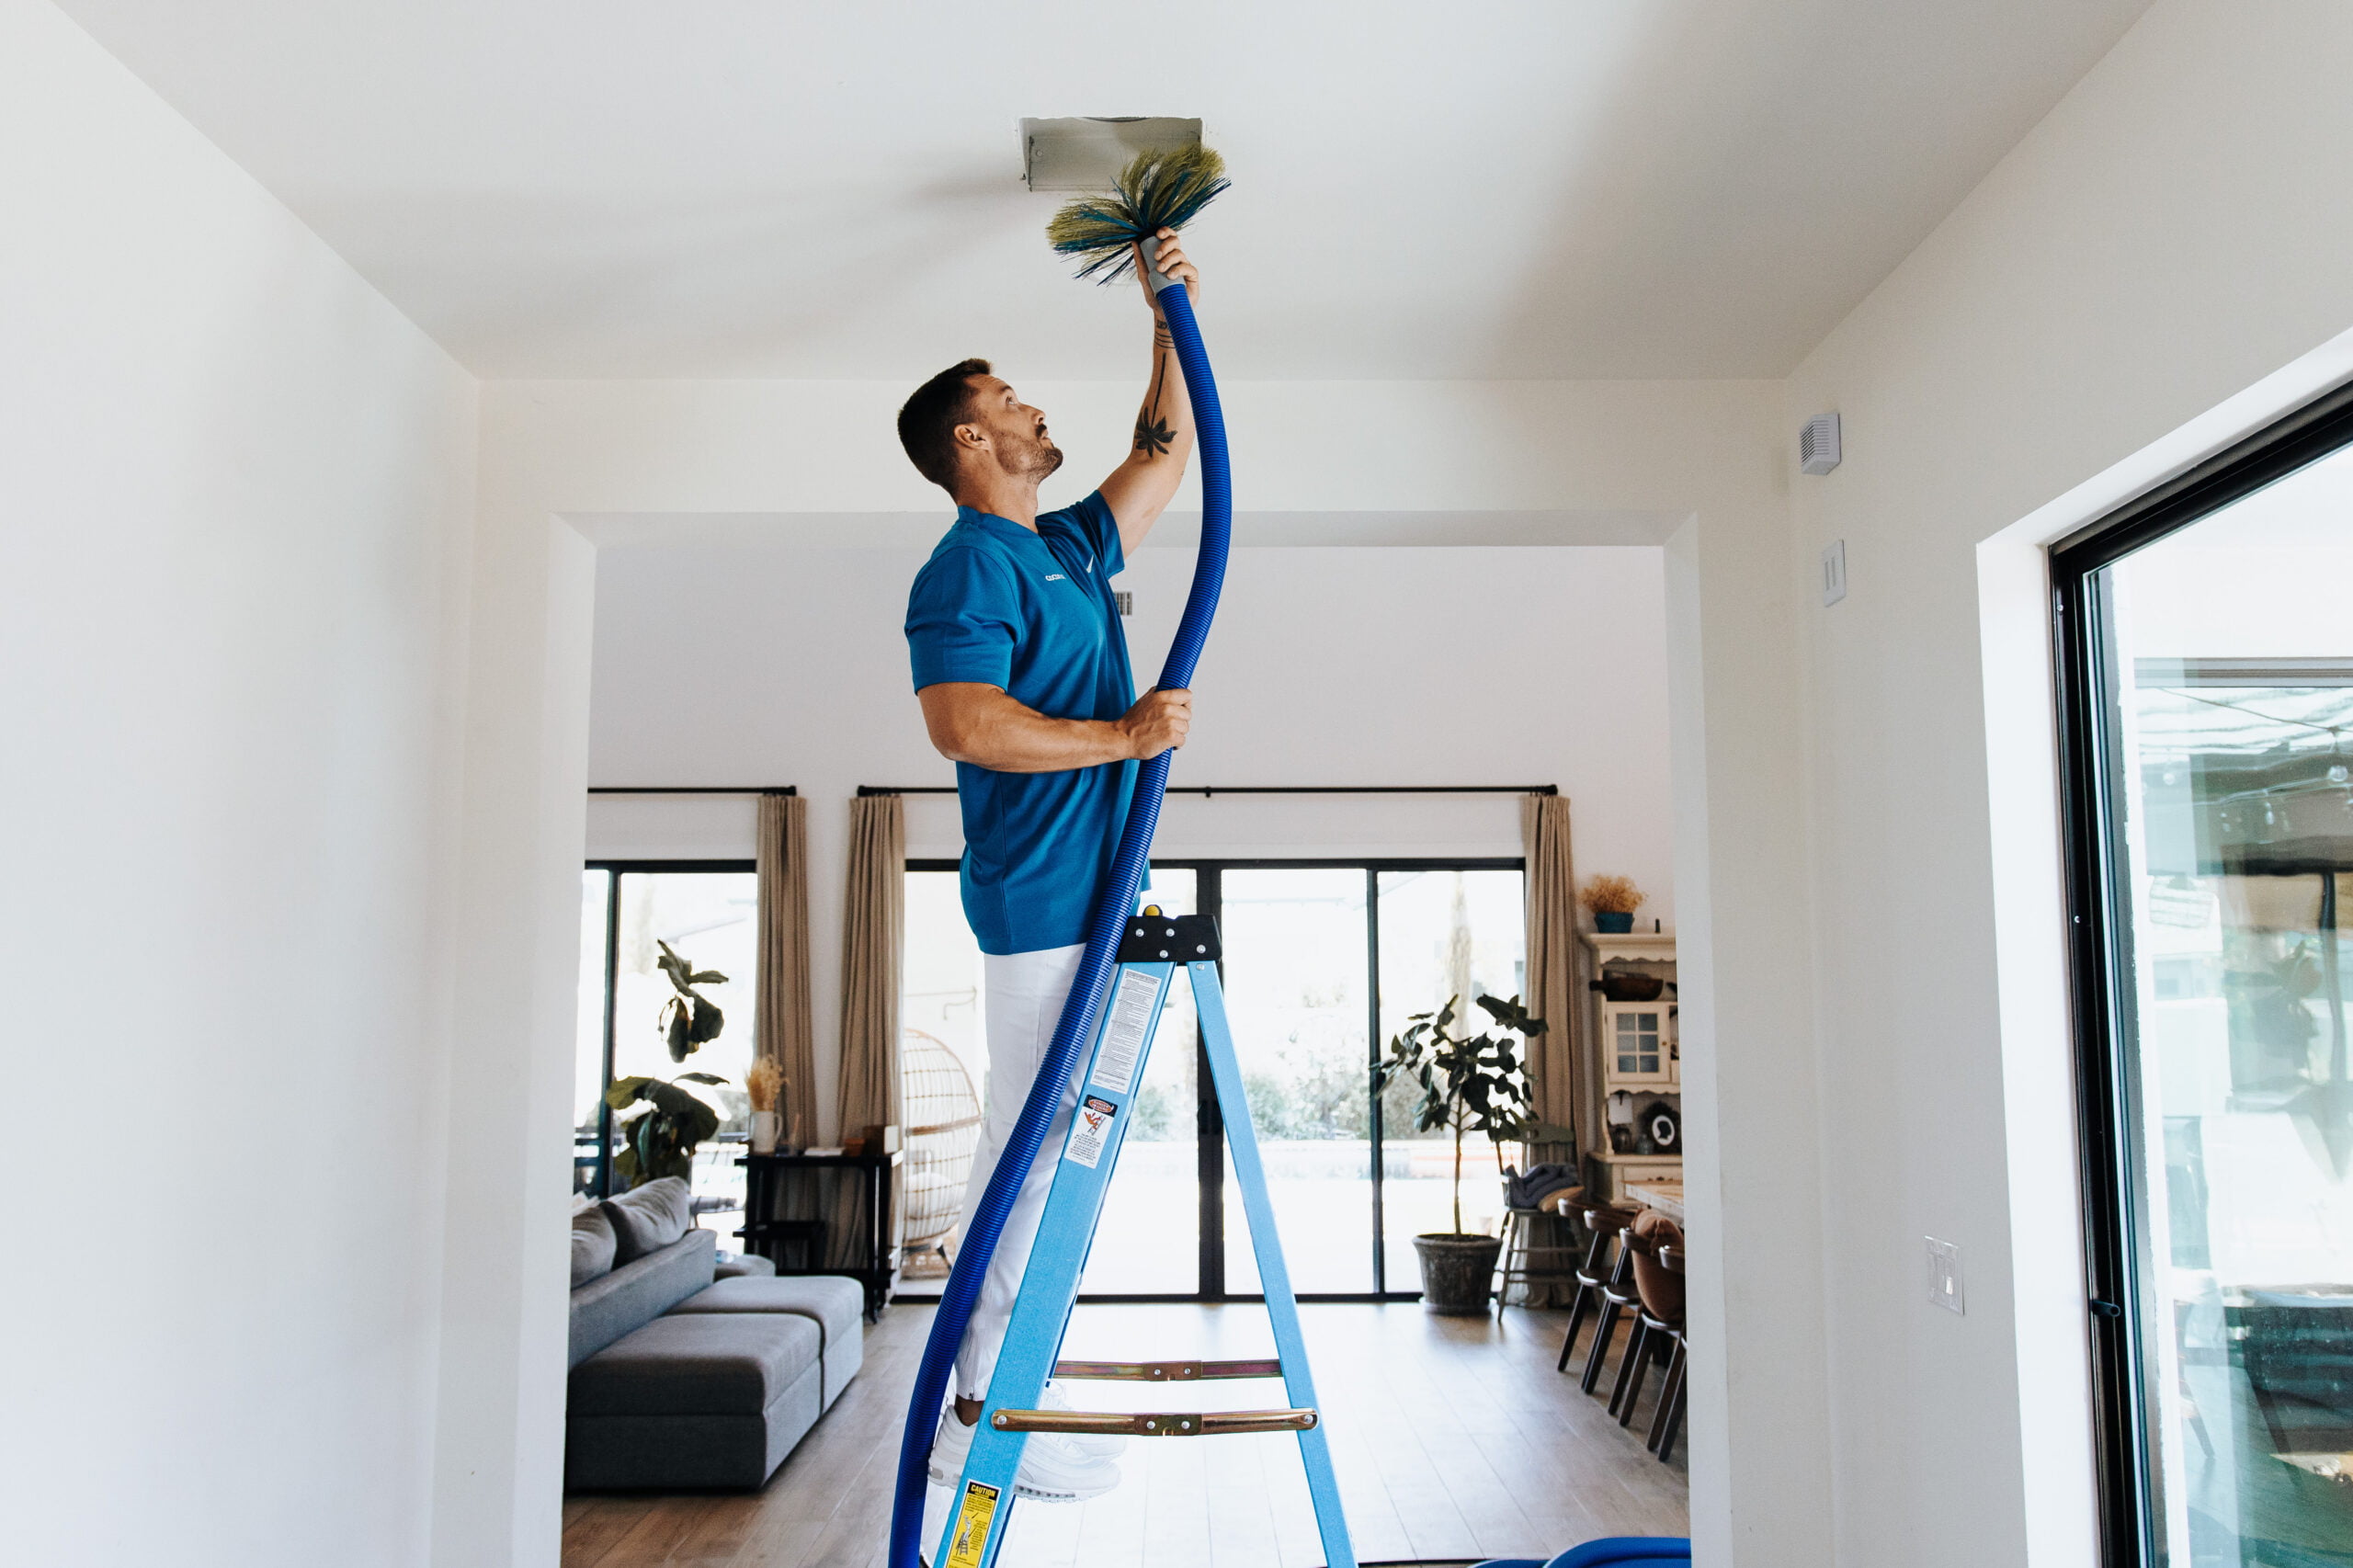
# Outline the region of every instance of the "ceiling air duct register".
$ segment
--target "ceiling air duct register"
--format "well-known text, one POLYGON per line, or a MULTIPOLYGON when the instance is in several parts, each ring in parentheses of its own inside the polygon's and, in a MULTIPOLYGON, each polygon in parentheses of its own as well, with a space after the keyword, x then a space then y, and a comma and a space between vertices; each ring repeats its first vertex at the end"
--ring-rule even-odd
POLYGON ((1140 153, 1171 151, 1199 143, 1202 122, 1198 119, 1154 117, 1088 118, 1023 119, 1020 125, 1025 184, 1032 192, 1091 192, 1109 189, 1117 174, 1140 153))

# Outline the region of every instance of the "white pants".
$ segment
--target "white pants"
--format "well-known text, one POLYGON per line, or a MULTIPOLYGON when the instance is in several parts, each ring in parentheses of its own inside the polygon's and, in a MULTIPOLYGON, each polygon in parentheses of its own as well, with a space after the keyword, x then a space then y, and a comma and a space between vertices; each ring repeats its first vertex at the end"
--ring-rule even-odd
MULTIPOLYGON (((984 1118, 963 1206, 961 1234, 969 1230, 984 1189, 1010 1138, 1052 1037, 1085 949, 1077 946, 984 958, 988 1063, 984 1118)), ((985 1395, 1073 1116, 1085 1063, 1075 1064, 1039 1155, 1019 1190, 992 1258, 959 1351, 955 1392, 977 1401, 985 1395)))

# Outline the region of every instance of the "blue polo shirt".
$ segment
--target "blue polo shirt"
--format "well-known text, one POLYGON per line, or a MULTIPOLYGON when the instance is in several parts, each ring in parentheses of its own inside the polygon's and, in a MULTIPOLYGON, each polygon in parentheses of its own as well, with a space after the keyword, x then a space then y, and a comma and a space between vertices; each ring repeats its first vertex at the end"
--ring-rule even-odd
MULTIPOLYGON (((1135 700, 1127 648, 1108 578, 1122 570, 1123 555, 1113 513, 1097 492, 1072 507, 1039 516, 1036 533, 1007 519, 965 507, 914 581, 905 624, 915 690, 944 682, 997 686, 1026 706, 1054 719, 1109 720, 1122 716, 1135 700)), ((961 902, 983 952, 1004 955, 1083 943, 1095 898, 1116 848, 1138 766, 1131 761, 1054 773, 1005 773, 960 763, 956 768, 966 844, 961 864, 961 902)))

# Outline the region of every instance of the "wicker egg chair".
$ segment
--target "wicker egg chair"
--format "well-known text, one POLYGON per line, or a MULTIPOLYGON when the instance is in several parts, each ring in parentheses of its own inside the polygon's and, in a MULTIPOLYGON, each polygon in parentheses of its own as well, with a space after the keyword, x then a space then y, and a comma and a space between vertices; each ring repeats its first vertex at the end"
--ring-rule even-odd
POLYGON ((919 1028, 904 1029, 900 1061, 905 1135, 903 1264, 909 1278, 937 1278, 946 1275, 950 1258, 948 1244, 959 1220, 982 1123, 981 1102, 971 1076, 958 1057, 941 1040, 919 1028))

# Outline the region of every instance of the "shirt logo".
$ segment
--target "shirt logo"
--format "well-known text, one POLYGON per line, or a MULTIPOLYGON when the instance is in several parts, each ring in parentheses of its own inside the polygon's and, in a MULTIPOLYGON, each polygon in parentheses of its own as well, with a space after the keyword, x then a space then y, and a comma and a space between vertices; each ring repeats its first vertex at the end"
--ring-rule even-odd
POLYGON ((1048 574, 1044 579, 1045 582, 1062 581, 1066 580, 1064 574, 1048 574))

